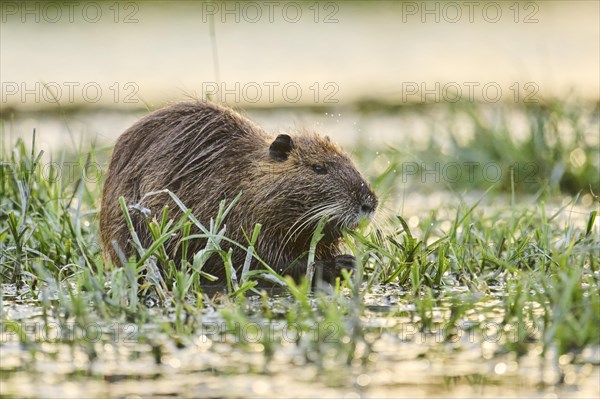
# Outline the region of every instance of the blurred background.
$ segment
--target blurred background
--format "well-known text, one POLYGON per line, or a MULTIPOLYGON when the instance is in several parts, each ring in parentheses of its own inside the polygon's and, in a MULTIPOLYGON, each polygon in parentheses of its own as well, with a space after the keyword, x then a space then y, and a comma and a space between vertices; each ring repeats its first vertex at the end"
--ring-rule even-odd
POLYGON ((125 108, 156 107, 188 95, 205 96, 221 93, 226 101, 246 106, 347 104, 366 99, 385 101, 420 102, 422 95, 414 92, 417 87, 429 101, 464 99, 511 101, 520 97, 568 96, 573 93, 586 98, 597 99, 599 91, 599 5, 598 1, 494 2, 414 2, 386 1, 310 2, 262 1, 236 2, 185 1, 113 2, 9 2, 2 4, 1 72, 4 107, 23 109, 53 108, 55 100, 36 86, 46 84, 62 106, 125 108))
MULTIPOLYGON (((149 111, 186 98, 208 98, 240 109, 271 131, 306 128, 328 134, 350 150, 378 177, 389 168, 406 183, 414 173, 430 170, 438 176, 414 181, 421 189, 457 183, 436 162, 497 162, 502 188, 509 188, 512 168, 520 169, 520 175, 536 178, 520 185, 534 192, 549 182, 573 194, 598 185, 598 103, 600 87, 599 1, 513 1, 437 2, 388 1, 246 2, 181 1, 9 2, 2 2, 0 46, 1 115, 5 136, 30 138, 35 127, 38 146, 48 150, 79 148, 90 143, 111 148, 119 134, 149 111), (561 137, 571 137, 560 149, 554 144, 561 137)), ((476 186, 484 189, 498 181, 485 175, 476 186)), ((470 171, 462 165, 458 180, 463 181, 470 171)))

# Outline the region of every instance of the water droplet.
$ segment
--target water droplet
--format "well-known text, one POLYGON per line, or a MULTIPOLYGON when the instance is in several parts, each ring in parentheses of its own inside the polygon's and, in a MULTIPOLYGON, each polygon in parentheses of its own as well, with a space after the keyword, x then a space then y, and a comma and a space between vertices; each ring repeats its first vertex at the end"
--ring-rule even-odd
POLYGON ((501 375, 505 373, 507 368, 506 364, 504 363, 499 363, 495 365, 494 369, 495 373, 501 375))
POLYGON ((368 385, 371 381, 371 377, 367 374, 361 374, 357 377, 356 382, 358 385, 363 387, 368 385))

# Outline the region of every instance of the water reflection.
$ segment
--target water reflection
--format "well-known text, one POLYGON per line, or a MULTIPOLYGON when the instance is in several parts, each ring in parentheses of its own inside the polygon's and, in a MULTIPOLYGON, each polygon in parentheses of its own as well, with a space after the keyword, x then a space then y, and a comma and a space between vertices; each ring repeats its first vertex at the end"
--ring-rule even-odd
MULTIPOLYGON (((271 321, 259 318, 235 331, 224 319, 213 316, 202 325, 184 345, 177 345, 163 333, 151 334, 153 343, 138 342, 136 330, 130 332, 127 322, 120 326, 95 323, 104 332, 102 338, 71 340, 61 337, 43 342, 30 337, 27 344, 20 343, 18 334, 3 333, 1 370, 3 377, 3 394, 11 396, 62 397, 102 397, 183 395, 198 397, 233 396, 262 397, 337 397, 354 394, 364 397, 394 397, 400 396, 425 397, 493 397, 498 395, 592 397, 597 393, 600 373, 598 347, 586 347, 581 361, 573 363, 572 355, 562 355, 555 364, 550 353, 544 356, 538 336, 531 336, 527 353, 521 357, 503 350, 503 342, 517 337, 503 321, 499 287, 490 287, 491 294, 478 299, 462 319, 451 321, 453 298, 466 294, 463 288, 448 288, 440 293, 438 306, 432 307, 430 326, 423 330, 422 317, 414 305, 412 295, 394 286, 377 286, 364 297, 365 310, 361 318, 365 341, 356 347, 357 355, 368 349, 368 353, 362 361, 359 356, 348 366, 340 356, 351 341, 349 336, 343 336, 339 342, 321 341, 318 354, 314 351, 312 334, 302 335, 283 320, 271 321), (276 351, 269 356, 264 337, 257 338, 260 332, 273 335, 267 340, 275 345, 276 351)), ((13 320, 20 320, 30 334, 35 332, 31 326, 41 322, 39 308, 33 305, 18 305, 5 297, 5 309, 13 320)), ((250 308, 263 306, 258 298, 249 300, 250 308)), ((289 297, 272 300, 286 308, 289 297)), ((543 311, 531 303, 537 313, 543 311)))

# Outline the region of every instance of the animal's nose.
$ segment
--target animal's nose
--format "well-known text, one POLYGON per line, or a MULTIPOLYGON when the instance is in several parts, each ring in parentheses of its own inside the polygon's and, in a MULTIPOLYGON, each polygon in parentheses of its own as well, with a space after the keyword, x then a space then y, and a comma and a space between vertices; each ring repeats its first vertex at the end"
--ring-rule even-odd
POLYGON ((361 206, 361 212, 367 214, 371 213, 375 210, 375 206, 371 203, 363 203, 361 206))
POLYGON ((358 196, 358 200, 360 212, 364 215, 370 215, 374 213, 377 207, 378 203, 378 199, 376 195, 370 188, 366 182, 362 182, 360 186, 357 191, 358 196))
POLYGON ((374 195, 368 194, 362 201, 361 207, 360 208, 361 212, 365 214, 369 214, 374 212, 376 208, 378 203, 377 199, 374 195))

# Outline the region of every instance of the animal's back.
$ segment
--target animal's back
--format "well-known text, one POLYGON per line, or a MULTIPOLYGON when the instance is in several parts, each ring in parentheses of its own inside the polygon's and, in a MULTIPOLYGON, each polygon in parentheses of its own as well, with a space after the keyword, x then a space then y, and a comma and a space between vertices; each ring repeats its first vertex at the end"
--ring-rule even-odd
MULTIPOLYGON (((192 207, 195 214, 215 216, 220 201, 225 198, 232 199, 238 194, 242 176, 237 170, 244 167, 245 158, 237 156, 242 152, 252 153, 265 146, 266 134, 258 127, 226 108, 206 102, 197 101, 181 103, 161 109, 146 116, 121 135, 115 146, 105 181, 100 217, 101 238, 105 252, 115 263, 120 260, 114 249, 113 240, 127 257, 134 252, 129 241, 130 236, 117 200, 122 195, 128 205, 137 204, 146 193, 167 189, 175 193, 186 204, 192 207), (203 197, 199 201, 198 194, 203 197)), ((163 193, 146 198, 141 205, 155 213, 160 211, 165 203, 169 203, 173 217, 180 214, 175 204, 163 193)), ((133 208, 130 212, 135 227, 138 232, 146 230, 144 216, 133 208)), ((142 244, 149 244, 149 235, 141 234, 142 244)))

